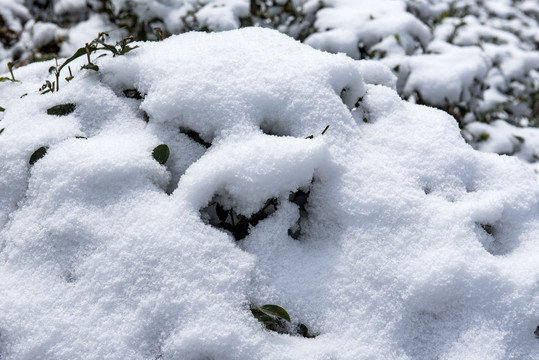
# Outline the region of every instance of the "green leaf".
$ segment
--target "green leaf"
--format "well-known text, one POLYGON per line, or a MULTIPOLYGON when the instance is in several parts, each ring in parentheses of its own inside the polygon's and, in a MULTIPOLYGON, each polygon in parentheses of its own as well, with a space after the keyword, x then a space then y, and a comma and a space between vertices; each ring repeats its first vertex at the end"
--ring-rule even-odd
POLYGON ((0 134, 2 134, 5 129, 6 128, 2 128, 1 130, 0 128, 0 134))
POLYGON ((74 111, 76 107, 76 105, 72 103, 65 103, 67 104, 62 104, 54 106, 48 109, 47 110, 47 114, 51 115, 62 116, 68 115, 74 111))
POLYGON ((478 143, 479 142, 480 142, 488 140, 490 136, 489 133, 484 132, 478 135, 480 136, 477 138, 478 143))
POLYGON ((10 78, 6 77, 0 77, 0 82, 12 81, 10 78))
POLYGON ((155 160, 158 161, 161 165, 165 164, 169 157, 170 153, 169 147, 165 144, 161 144, 154 148, 152 154, 155 160))
POLYGON ((254 317, 266 327, 266 329, 277 332, 280 327, 281 327, 278 319, 275 318, 266 314, 257 308, 252 308, 250 309, 254 317))
POLYGON ((0 112, 4 112, 5 110, 5 108, 1 107, 0 108, 0 112))
POLYGON ((330 125, 327 125, 323 131, 322 131, 321 135, 324 135, 329 128, 330 125))
MULTIPOLYGON (((86 47, 81 47, 83 48, 79 48, 70 58, 66 59, 62 65, 58 68, 58 73, 68 64, 79 57, 86 55, 86 47)), ((96 48, 92 46, 91 46, 89 46, 90 53, 91 52, 96 50, 96 48)))
POLYGON ((48 70, 49 74, 56 72, 57 72, 57 68, 54 66, 50 66, 48 70))
POLYGON ((46 147, 41 147, 35 151, 31 156, 29 160, 29 164, 32 165, 44 156, 46 155, 47 149, 46 147))
POLYGON ((305 138, 306 139, 314 139, 314 135, 310 135, 305 138))
POLYGON ((519 141, 521 143, 525 143, 525 139, 523 137, 515 135, 513 135, 515 139, 519 141))
POLYGON ((267 314, 281 318, 289 322, 291 321, 290 318, 289 314, 282 307, 275 305, 268 304, 254 309, 259 310, 267 314))
POLYGON ((119 53, 119 55, 124 55, 133 50, 139 47, 140 46, 137 46, 131 47, 127 45, 124 47, 122 47, 119 53))
POLYGON ((94 64, 87 64, 82 66, 81 65, 81 69, 86 69, 90 70, 99 71, 99 69, 98 65, 94 64))
POLYGON ((309 333, 307 326, 301 323, 299 324, 298 324, 296 328, 296 332, 300 335, 306 338, 313 338, 317 337, 309 333))

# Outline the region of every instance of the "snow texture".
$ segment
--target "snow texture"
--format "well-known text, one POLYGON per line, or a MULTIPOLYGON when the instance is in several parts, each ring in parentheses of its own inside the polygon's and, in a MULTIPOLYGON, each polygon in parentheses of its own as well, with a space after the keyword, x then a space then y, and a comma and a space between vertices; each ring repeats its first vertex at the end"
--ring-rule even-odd
POLYGON ((534 173, 516 158, 478 152, 465 143, 454 119, 442 111, 405 102, 394 92, 395 79, 383 65, 317 51, 273 30, 251 28, 211 34, 193 32, 140 46, 126 55, 94 59, 101 70, 74 70, 74 80, 61 83, 60 91, 41 96, 37 91, 53 62, 37 63, 15 70, 22 83, 2 83, 0 90, 6 111, 0 114, 0 282, 0 353, 2 359, 435 359, 538 359, 539 342, 533 334, 539 322, 537 307, 539 299, 539 189, 534 173), (230 234, 209 224, 203 210, 216 198, 247 216, 259 210, 270 197, 278 200, 277 210, 253 227, 245 239, 237 242, 230 234), (291 314, 293 324, 303 323, 317 337, 312 339, 269 332, 253 317, 248 308, 265 304, 279 304, 291 314), (169 145, 172 154, 164 166, 152 159, 152 149, 163 142, 169 145), (48 107, 66 103, 77 104, 74 112, 65 116, 47 115, 48 107), (298 188, 310 192, 304 211, 288 197, 298 188), (28 161, 34 150, 47 145, 47 154, 31 166, 28 161), (190 129, 212 145, 207 149, 188 135, 190 129), (124 89, 135 89, 143 96, 140 100, 123 96, 124 89), (288 235, 291 228, 302 229, 298 240, 288 235))

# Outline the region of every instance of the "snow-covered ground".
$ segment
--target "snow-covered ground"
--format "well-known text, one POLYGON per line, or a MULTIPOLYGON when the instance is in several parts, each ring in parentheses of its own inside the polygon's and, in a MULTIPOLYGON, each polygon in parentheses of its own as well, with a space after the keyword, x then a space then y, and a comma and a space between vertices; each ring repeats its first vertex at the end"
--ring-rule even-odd
MULTIPOLYGON (((18 82, 4 81, 0 86, 0 179, 0 358, 5 359, 522 359, 539 359, 539 341, 533 334, 539 324, 539 189, 534 171, 518 158, 476 151, 464 141, 456 121, 443 111, 402 100, 396 91, 398 78, 379 61, 357 61, 345 55, 321 52, 273 30, 250 28, 217 33, 187 33, 156 42, 137 43, 139 47, 119 57, 90 55, 99 71, 79 68, 88 62, 85 55, 70 63, 74 78, 67 83, 63 69, 59 91, 40 94, 42 83, 55 80, 48 72, 54 61, 36 63, 13 70, 18 82), (286 335, 266 330, 248 308, 273 303, 286 309, 292 318, 286 335), (240 214, 258 220, 240 237, 240 214), (168 161, 152 152, 161 143, 171 149, 168 161), (293 328, 301 322, 315 338, 301 337, 293 328), (37 160, 35 151, 44 147, 47 153, 37 160)), ((472 135, 496 128, 503 138, 505 124, 495 122, 486 129, 470 127, 472 135)), ((497 135, 479 136, 486 147, 497 135)), ((515 129, 516 141, 528 134, 515 129)))
MULTIPOLYGON (((66 58, 101 31, 121 28, 128 29, 111 34, 120 38, 128 33, 140 40, 159 38, 157 27, 166 36, 193 30, 222 31, 253 25, 274 28, 314 47, 332 52, 343 52, 356 59, 377 59, 391 68, 398 77, 397 90, 401 97, 411 102, 430 105, 448 112, 456 118, 464 132, 465 139, 478 149, 501 149, 506 142, 485 147, 470 135, 479 126, 491 136, 489 142, 494 142, 501 128, 508 129, 512 126, 533 127, 539 125, 539 2, 533 0, 256 0, 257 9, 250 9, 251 0, 56 0, 33 2, 18 0, 0 0, 0 69, 5 69, 8 61, 17 60, 19 65, 58 54, 66 58)), ((519 157, 535 164, 539 149, 534 140, 539 133, 533 128, 524 132, 523 138, 530 153, 519 157)))

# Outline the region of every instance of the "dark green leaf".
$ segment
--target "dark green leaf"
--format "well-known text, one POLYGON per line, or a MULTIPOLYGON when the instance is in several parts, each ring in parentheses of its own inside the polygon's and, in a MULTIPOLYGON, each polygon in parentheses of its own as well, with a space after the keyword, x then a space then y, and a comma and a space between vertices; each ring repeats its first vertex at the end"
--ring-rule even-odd
POLYGON ((259 321, 269 330, 273 331, 277 331, 280 326, 279 320, 266 314, 257 308, 252 308, 250 309, 254 317, 259 321))
POLYGON ((0 112, 4 112, 5 110, 5 108, 1 107, 0 108, 0 112))
MULTIPOLYGON (((58 72, 60 72, 62 69, 64 67, 71 62, 81 56, 83 56, 87 54, 86 51, 86 47, 81 47, 83 48, 79 48, 70 58, 66 59, 62 65, 58 68, 58 72)), ((90 45, 89 49, 91 52, 96 50, 96 48, 91 46, 90 45)))
POLYGON ((321 134, 324 135, 328 129, 330 125, 327 125, 324 130, 323 130, 321 134))
POLYGON ((82 66, 81 65, 81 69, 86 69, 90 70, 99 71, 99 69, 98 65, 94 64, 87 64, 82 66))
POLYGON ((480 142, 488 140, 490 136, 489 133, 484 132, 482 133, 481 133, 477 139, 478 142, 480 142))
POLYGON ((0 77, 0 82, 11 81, 12 81, 10 78, 6 77, 0 77))
POLYGON ((306 139, 314 139, 314 135, 310 135, 305 138, 306 139))
POLYGON ((523 137, 515 135, 513 135, 515 138, 517 140, 521 143, 525 143, 525 139, 523 137))
POLYGON ((162 166, 165 164, 169 157, 170 153, 169 147, 165 144, 161 144, 154 148, 152 154, 155 160, 159 162, 162 166))
POLYGON ((0 134, 2 134, 5 128, 1 128, 3 129, 0 129, 0 134))
POLYGON ((116 48, 113 46, 105 43, 105 42, 98 39, 97 39, 94 41, 102 45, 103 45, 104 49, 111 51, 114 54, 118 53, 117 52, 116 48))
POLYGON ((70 81, 75 77, 73 76, 68 76, 70 77, 66 77, 65 79, 68 83, 70 81))
POLYGON ((76 107, 76 105, 72 103, 65 103, 67 104, 62 104, 54 106, 48 109, 47 110, 47 114, 51 115, 62 116, 68 115, 74 111, 76 107))
POLYGON ((57 68, 54 66, 50 66, 48 70, 49 74, 56 72, 57 72, 57 68))
POLYGON ((307 326, 301 323, 297 325, 296 332, 300 335, 306 338, 315 338, 315 336, 311 335, 308 330, 307 326))
POLYGON ((222 206, 221 205, 217 203, 216 206, 216 212, 217 216, 221 222, 225 222, 228 217, 229 214, 228 211, 224 210, 222 206))
POLYGON ((124 47, 122 47, 119 53, 119 55, 124 55, 131 51, 135 49, 139 47, 137 46, 131 47, 127 45, 124 47))
POLYGON ((31 156, 29 160, 29 164, 32 165, 44 156, 46 155, 47 149, 46 147, 41 147, 35 151, 31 156))
POLYGON ((289 322, 291 321, 290 318, 289 314, 281 307, 276 305, 267 304, 255 309, 262 311, 267 314, 275 316, 279 318, 281 318, 289 322))

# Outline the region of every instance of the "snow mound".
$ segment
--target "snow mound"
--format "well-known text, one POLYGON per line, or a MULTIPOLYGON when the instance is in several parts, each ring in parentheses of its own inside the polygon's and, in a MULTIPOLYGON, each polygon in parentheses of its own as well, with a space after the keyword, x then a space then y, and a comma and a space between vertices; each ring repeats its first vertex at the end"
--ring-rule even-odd
POLYGON ((488 354, 493 359, 537 359, 539 343, 533 334, 539 322, 536 306, 539 300, 539 188, 533 172, 517 159, 474 151, 462 138, 455 120, 442 111, 404 102, 395 91, 395 77, 379 64, 321 52, 271 30, 250 28, 219 33, 187 33, 158 42, 138 43, 139 47, 123 56, 93 58, 100 71, 76 70, 87 61, 84 56, 71 64, 75 78, 68 83, 61 79, 60 91, 42 95, 37 90, 47 77, 52 62, 37 63, 15 70, 19 81, 0 84, 0 130, 0 355, 2 359, 352 359, 375 358, 408 359, 476 359, 488 354), (248 307, 275 303, 289 311, 293 325, 305 324, 315 339, 268 331, 252 315, 248 307), (217 204, 227 211, 231 220, 266 215, 248 225, 246 236, 237 242, 233 232, 216 225, 217 204), (170 147, 170 158, 162 165, 152 157, 152 149, 163 143, 170 147), (49 115, 46 110, 60 104, 75 104, 75 110, 63 116, 49 115), (46 155, 30 166, 29 158, 40 147, 47 147, 46 155))

